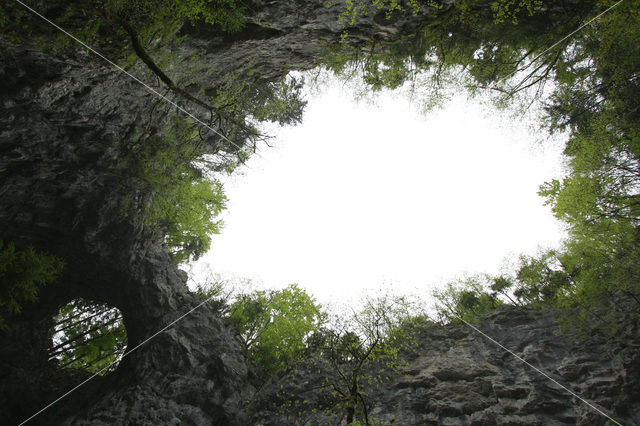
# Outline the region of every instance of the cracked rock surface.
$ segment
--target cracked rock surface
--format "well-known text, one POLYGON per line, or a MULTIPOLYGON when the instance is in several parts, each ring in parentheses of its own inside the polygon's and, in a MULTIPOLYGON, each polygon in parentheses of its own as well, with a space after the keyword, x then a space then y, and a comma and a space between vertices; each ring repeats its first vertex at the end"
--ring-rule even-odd
MULTIPOLYGON (((610 424, 605 417, 479 333, 463 325, 433 326, 422 327, 415 336, 415 351, 400 357, 404 368, 383 376, 379 384, 360 381, 369 402, 369 419, 387 424, 500 425, 534 425, 565 424, 598 425, 610 424)), ((637 333, 629 336, 624 346, 609 346, 600 341, 576 341, 567 337, 561 330, 552 312, 505 307, 499 311, 489 315, 477 326, 480 330, 528 362, 614 418, 636 424, 640 421, 640 387, 638 383, 638 370, 640 359, 637 348, 640 343, 637 333)), ((302 362, 292 373, 265 386, 254 403, 254 415, 258 423, 271 425, 300 423, 307 424, 338 424, 344 416, 344 407, 330 404, 327 389, 317 390, 323 378, 331 375, 330 366, 317 362, 302 362)), ((363 377, 376 376, 377 372, 369 371, 363 377)))
MULTIPOLYGON (((145 227, 140 213, 149 200, 126 160, 131 140, 140 143, 161 131, 164 122, 176 111, 162 104, 146 89, 83 51, 67 56, 44 52, 34 45, 15 45, 0 36, 0 237, 4 240, 33 245, 65 259, 66 265, 60 282, 42 288, 38 305, 29 305, 0 332, 0 424, 17 424, 86 379, 83 373, 53 369, 46 356, 53 315, 65 304, 78 297, 115 306, 122 312, 131 349, 200 302, 186 289, 184 274, 176 268, 158 237, 145 227)), ((115 373, 92 381, 33 420, 33 424, 239 424, 326 424, 336 418, 320 413, 289 411, 280 407, 273 382, 256 391, 253 371, 236 336, 205 305, 124 359, 115 373)), ((424 329, 418 337, 419 353, 407 359, 407 371, 390 377, 382 387, 370 391, 373 418, 396 424, 604 424, 603 419, 529 368, 470 330, 449 327, 424 329)), ((272 2, 254 1, 245 31, 229 36, 204 28, 185 28, 186 42, 172 47, 173 69, 169 70, 179 84, 189 80, 178 72, 182 64, 197 63, 198 87, 213 90, 222 76, 251 71, 265 80, 276 80, 292 70, 312 69, 328 43, 338 40, 344 27, 337 23, 337 13, 318 0, 272 2)), ((561 335, 551 314, 507 310, 489 317, 480 327, 491 336, 587 398, 630 422, 640 422, 637 331, 629 330, 629 348, 603 348, 599 342, 575 344, 561 335)), ((416 26, 418 18, 406 17, 387 21, 374 14, 357 20, 348 41, 355 46, 373 36, 391 40, 416 26)), ((322 370, 282 384, 290 392, 322 408, 325 396, 304 385, 322 378, 322 370)), ((151 84, 155 81, 139 64, 130 71, 151 84)))

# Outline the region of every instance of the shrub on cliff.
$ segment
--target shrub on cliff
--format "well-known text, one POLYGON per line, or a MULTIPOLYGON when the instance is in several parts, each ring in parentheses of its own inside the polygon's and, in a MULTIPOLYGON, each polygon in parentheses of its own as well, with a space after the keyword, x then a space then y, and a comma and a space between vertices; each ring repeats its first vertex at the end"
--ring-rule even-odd
POLYGON ((404 356, 415 353, 414 332, 430 322, 423 312, 422 303, 416 299, 386 295, 365 298, 362 309, 336 315, 324 326, 320 327, 307 337, 304 355, 288 365, 285 374, 271 380, 266 386, 267 399, 257 395, 256 403, 276 412, 283 411, 291 413, 294 419, 302 423, 359 424, 377 424, 371 410, 379 401, 379 389, 405 366, 404 356))
POLYGON ((5 327, 4 321, 8 316, 20 313, 25 302, 32 302, 37 300, 40 286, 57 281, 65 264, 58 258, 44 252, 38 252, 33 247, 29 246, 24 249, 17 249, 13 243, 7 243, 0 239, 0 328, 5 327))
POLYGON ((448 283, 445 289, 441 290, 434 290, 433 295, 436 301, 436 310, 440 319, 449 322, 459 322, 461 319, 468 322, 476 322, 481 315, 497 307, 503 303, 495 294, 488 291, 489 286, 497 280, 487 275, 477 275, 448 283))
POLYGON ((216 218, 225 207, 226 200, 221 183, 210 176, 197 146, 198 133, 187 121, 176 121, 166 138, 158 138, 153 145, 147 147, 139 156, 139 173, 147 185, 151 199, 144 212, 145 224, 163 234, 165 243, 175 261, 179 263, 198 258, 208 250, 211 242, 210 235, 219 232, 223 221, 216 218))
POLYGON ((230 306, 228 320, 240 333, 243 337, 250 355, 257 364, 262 376, 270 376, 285 368, 289 362, 299 357, 304 353, 307 338, 321 327, 326 321, 326 314, 321 307, 307 292, 296 285, 292 284, 282 290, 258 291, 238 296, 235 302, 230 306))

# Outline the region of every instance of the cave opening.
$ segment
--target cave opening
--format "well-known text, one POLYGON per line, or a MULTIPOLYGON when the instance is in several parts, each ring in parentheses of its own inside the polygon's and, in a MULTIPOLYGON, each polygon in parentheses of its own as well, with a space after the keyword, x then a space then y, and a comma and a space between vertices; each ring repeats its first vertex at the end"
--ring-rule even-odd
MULTIPOLYGON (((344 418, 316 417, 317 403, 326 401, 325 388, 338 392, 331 408, 347 413, 347 424, 374 413, 376 422, 493 423, 501 416, 511 422, 589 421, 578 409, 567 413, 568 395, 561 402, 534 381, 461 332, 428 335, 416 352, 420 358, 430 350, 451 347, 452 360, 434 352, 400 371, 385 395, 354 385, 345 393, 336 384, 303 389, 295 378, 310 355, 327 358, 325 370, 346 377, 330 360, 338 358, 340 367, 365 355, 386 339, 394 356, 399 340, 376 331, 368 349, 347 331, 333 340, 352 350, 344 357, 326 356, 331 330, 319 329, 316 347, 299 338, 301 358, 279 363, 295 369, 294 377, 281 375, 271 395, 264 380, 253 388, 255 366, 240 338, 187 294, 174 263, 186 257, 178 251, 170 262, 167 245, 200 256, 217 226, 211 215, 176 215, 188 204, 222 209, 225 199, 215 182, 207 186, 194 163, 202 153, 221 153, 211 170, 231 171, 246 161, 263 139, 253 124, 262 120, 297 121, 301 110, 295 83, 273 86, 269 80, 290 70, 322 62, 321 48, 339 39, 354 55, 336 48, 328 65, 336 72, 351 61, 361 69, 369 88, 396 87, 434 57, 440 64, 469 68, 475 87, 516 92, 531 82, 543 94, 545 80, 563 85, 553 109, 552 128, 570 128, 575 137, 564 154, 573 158, 573 179, 554 180, 540 190, 573 231, 574 241, 559 258, 554 250, 524 261, 517 274, 464 282, 443 296, 450 320, 491 315, 509 300, 506 317, 481 326, 497 339, 545 367, 586 395, 598 395, 598 403, 616 410, 634 399, 631 369, 614 342, 594 349, 592 321, 601 335, 613 334, 601 312, 625 315, 618 300, 638 295, 633 268, 638 265, 637 200, 633 172, 638 165, 635 148, 636 62, 626 61, 640 45, 628 21, 637 3, 589 28, 589 24, 623 1, 605 9, 602 2, 574 2, 561 10, 531 1, 520 17, 504 2, 465 2, 484 13, 457 12, 452 2, 441 2, 444 9, 388 20, 359 17, 351 2, 345 14, 355 12, 350 35, 322 2, 309 9, 273 1, 247 11, 253 24, 238 37, 181 37, 154 29, 180 28, 180 20, 163 22, 156 17, 198 18, 198 11, 162 9, 144 16, 125 6, 105 14, 103 8, 69 6, 69 17, 60 24, 75 34, 88 34, 85 23, 116 27, 87 37, 91 46, 122 46, 125 31, 139 59, 178 97, 210 110, 208 130, 217 135, 206 139, 190 123, 170 134, 159 155, 145 150, 171 112, 159 112, 143 88, 103 70, 76 52, 54 55, 25 43, 2 40, 16 59, 2 69, 8 94, 2 124, 2 167, 11 185, 3 185, 2 232, 29 241, 44 241, 69 261, 63 289, 52 287, 41 294, 40 305, 30 306, 12 320, 10 334, 0 336, 14 347, 2 361, 2 391, 21 412, 73 395, 55 416, 63 423, 287 424, 276 416, 287 409, 296 422, 341 423, 344 418), (89 310, 76 306, 57 312, 73 296, 89 294, 123 309, 134 348, 162 336, 133 357, 129 367, 76 393, 89 379, 67 391, 59 378, 108 373, 125 354, 103 349, 102 342, 123 344, 120 314, 108 306, 89 310), (527 330, 540 308, 579 313, 574 328, 587 335, 582 352, 562 343, 546 318, 527 330), (288 398, 261 417, 245 407, 256 393, 270 403, 282 385, 297 385, 286 392, 309 406, 307 421, 288 398), (583 367, 601 376, 587 379, 574 368, 578 358, 595 359, 600 352, 616 355, 614 369, 591 364, 583 367), (504 81, 535 64, 535 69, 511 88, 504 81), (461 406, 458 396, 462 385, 468 406, 461 406), (153 43, 139 47, 152 30, 153 43)), ((245 255, 251 247, 286 260, 277 270, 306 269, 342 299, 356 280, 343 271, 363 276, 388 259, 395 261, 384 279, 399 281, 413 264, 423 271, 445 264, 436 256, 452 252, 458 260, 474 240, 483 254, 503 229, 509 238, 534 226, 515 211, 491 226, 481 216, 488 211, 494 219, 518 203, 519 188, 504 197, 487 197, 485 188, 507 187, 525 169, 504 158, 500 163, 512 166, 501 174, 478 154, 490 152, 477 130, 464 138, 473 144, 465 148, 452 138, 453 129, 470 128, 470 115, 458 112, 443 137, 436 137, 432 127, 403 138, 399 130, 409 129, 389 111, 379 118, 355 121, 355 107, 319 124, 333 129, 341 116, 359 132, 340 141, 335 135, 323 135, 321 149, 306 151, 321 168, 314 173, 320 184, 303 180, 299 169, 313 170, 299 159, 286 161, 298 168, 283 179, 301 186, 287 196, 297 204, 283 209, 284 227, 271 220, 257 227, 276 231, 264 249, 251 242, 241 245, 242 273, 255 263, 245 255), (445 156, 405 144, 417 136, 449 141, 445 156), (375 122, 394 130, 378 144, 363 134, 375 122), (418 175, 443 163, 439 158, 454 158, 453 175, 418 175), (337 197, 326 181, 344 163, 347 173, 337 181, 347 192, 337 197), (277 250, 274 240, 319 263, 308 265, 277 250), (310 241, 317 248, 322 240, 332 244, 315 254, 299 243, 310 241), (342 232, 327 219, 334 214, 349 226, 342 232), (299 239, 286 242, 281 229, 291 228, 299 239), (299 206, 311 206, 323 215, 315 219, 299 206), (450 230, 441 244, 433 237, 441 230, 450 230), (355 256, 368 250, 371 255, 358 265, 355 256), (367 174, 361 165, 373 165, 373 174, 367 174), (509 199, 506 208, 497 207, 501 198, 509 199), (361 250, 350 241, 365 242, 361 250), (326 253, 339 254, 332 263, 326 253), (458 219, 449 227, 443 220, 458 219)), ((267 190, 258 192, 268 198, 250 210, 252 220, 283 204, 267 190)), ((17 41, 22 41, 29 21, 16 20, 17 41)), ((267 304, 265 324, 274 324, 277 317, 267 304)), ((224 23, 230 28, 240 23, 240 10, 224 23)), ((393 358, 382 367, 371 365, 374 374, 392 365, 393 358)), ((173 100, 172 106, 198 120, 173 100)), ((405 330, 394 325, 391 331, 398 335, 405 330)), ((46 16, 60 18, 54 7, 46 16)), ((429 283, 422 275, 412 282, 429 283)))
POLYGON ((307 107, 301 123, 295 126, 265 126, 265 131, 275 136, 274 148, 266 148, 248 161, 246 168, 222 180, 229 200, 222 215, 224 227, 214 238, 210 251, 199 259, 184 266, 196 282, 204 282, 211 273, 231 283, 248 280, 271 290, 293 282, 300 284, 325 303, 360 302, 366 294, 375 294, 391 286, 398 292, 429 297, 428 292, 464 275, 496 274, 509 267, 520 253, 536 254, 542 248, 557 248, 566 234, 538 194, 540 184, 563 175, 562 152, 567 134, 549 135, 540 131, 536 118, 542 113, 537 103, 515 121, 516 107, 497 109, 488 98, 452 91, 451 98, 427 112, 409 86, 377 92, 361 100, 364 82, 355 77, 347 82, 326 73, 314 83, 318 69, 305 73, 294 73, 304 84, 307 107), (272 207, 255 215, 266 203, 272 207))
POLYGON ((127 331, 123 322, 123 316, 120 310, 107 304, 79 298, 73 300, 60 308, 53 319, 54 323, 50 331, 51 338, 47 356, 50 362, 56 363, 59 369, 72 369, 85 371, 94 374, 104 375, 115 371, 127 348, 127 331))

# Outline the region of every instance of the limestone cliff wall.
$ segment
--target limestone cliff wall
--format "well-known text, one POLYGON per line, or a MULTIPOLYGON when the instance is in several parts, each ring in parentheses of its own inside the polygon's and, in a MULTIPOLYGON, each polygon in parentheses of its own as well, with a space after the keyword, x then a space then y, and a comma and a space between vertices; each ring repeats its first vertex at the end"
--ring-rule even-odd
MULTIPOLYGON (((0 424, 17 424, 83 380, 84 376, 54 369, 45 359, 52 317, 59 307, 77 297, 111 304, 123 312, 130 349, 199 303, 186 289, 185 278, 171 261, 159 238, 144 226, 140 212, 148 199, 126 160, 131 141, 142 142, 161 131, 163 123, 177 111, 156 99, 148 90, 84 51, 64 55, 45 52, 33 43, 13 44, 0 35, 0 103, 0 238, 35 246, 63 258, 67 264, 60 283, 43 288, 38 304, 25 306, 24 312, 0 332, 0 424)), ((34 419, 33 424, 247 424, 260 417, 263 423, 285 424, 294 420, 254 409, 260 395, 252 384, 253 373, 236 336, 204 306, 126 358, 115 373, 92 381, 34 419)), ((594 417, 523 367, 467 332, 458 330, 425 331, 425 352, 411 362, 410 377, 389 383, 374 413, 377 417, 398 423, 492 421, 512 413, 514 421, 590 421, 594 417)), ((246 30, 231 37, 205 28, 185 28, 186 40, 171 48, 173 73, 181 83, 180 66, 199 63, 198 80, 189 82, 193 87, 214 90, 221 76, 252 70, 263 78, 278 79, 293 69, 310 69, 328 42, 336 41, 344 28, 337 23, 336 11, 315 0, 285 2, 252 2, 246 30)), ((638 420, 637 408, 621 409, 634 394, 630 367, 618 358, 610 358, 597 348, 587 349, 584 355, 569 355, 569 343, 540 338, 550 319, 518 316, 516 324, 495 324, 508 332, 508 325, 516 325, 504 341, 525 355, 545 359, 545 367, 555 369, 582 392, 629 419, 638 420)), ((356 46, 370 36, 392 39, 417 26, 420 19, 408 16, 388 22, 371 14, 350 30, 349 42, 356 46)), ((156 82, 144 68, 136 64, 130 70, 149 83, 156 82)), ((56 2, 34 2, 46 9, 56 2)))
MULTIPOLYGON (((400 355, 400 368, 392 372, 368 371, 362 374, 360 384, 368 406, 369 420, 376 424, 424 425, 428 424, 459 425, 553 425, 566 424, 595 425, 613 424, 602 415, 505 350, 465 325, 431 326, 422 327, 415 335, 415 351, 400 355)), ((564 386, 576 393, 619 422, 637 425, 640 421, 640 387, 637 379, 640 368, 639 340, 637 330, 625 330, 625 337, 616 343, 606 342, 598 338, 570 339, 560 328, 553 312, 506 307, 485 317, 477 328, 564 386)), ((285 376, 266 385, 256 393, 251 408, 256 423, 268 425, 289 424, 339 424, 345 417, 345 405, 331 395, 333 388, 323 386, 325 377, 335 377, 330 365, 308 359, 300 363, 285 376)), ((364 417, 361 409, 359 419, 364 417)))
MULTIPOLYGON (((2 116, 0 172, 0 226, 2 239, 33 245, 62 257, 66 263, 64 275, 59 283, 43 288, 38 305, 26 306, 24 314, 1 335, 2 377, 0 388, 3 396, 0 422, 6 423, 24 418, 62 394, 78 379, 51 373, 46 361, 47 333, 52 317, 60 306, 77 297, 108 303, 122 310, 131 348, 192 307, 196 301, 187 291, 183 277, 172 263, 165 249, 143 225, 139 212, 146 199, 122 159, 128 138, 144 138, 159 124, 149 120, 149 107, 156 101, 135 83, 98 64, 84 63, 78 58, 58 58, 22 47, 11 51, 14 59, 2 63, 2 116)), ((82 416, 83 410, 90 407, 108 407, 111 414, 100 417, 108 424, 124 418, 163 422, 175 416, 169 408, 183 405, 182 416, 197 422, 239 418, 238 401, 246 390, 247 368, 237 340, 204 308, 196 312, 125 360, 117 374, 104 383, 99 379, 36 419, 44 425, 67 415, 82 416), (194 402, 201 396, 195 389, 217 389, 207 401, 194 402), (151 396, 153 403, 143 402, 151 396)))
MULTIPOLYGON (((184 277, 173 264, 157 236, 143 226, 141 211, 148 200, 126 159, 132 141, 144 145, 146 139, 161 131, 164 122, 177 112, 140 85, 83 49, 70 54, 54 54, 26 38, 20 45, 0 35, 2 58, 0 69, 0 238, 20 244, 31 244, 65 259, 66 269, 60 283, 43 288, 37 305, 30 305, 0 333, 0 423, 10 424, 24 419, 80 382, 76 373, 55 371, 46 359, 52 317, 62 305, 77 297, 103 302, 121 309, 132 348, 198 303, 186 289, 184 277)), ((160 424, 175 420, 196 424, 245 424, 244 402, 253 392, 249 367, 236 338, 204 306, 124 360, 116 373, 104 379, 96 379, 33 420, 37 423, 121 423, 160 424)), ((181 67, 199 67, 197 80, 189 79, 190 90, 215 90, 222 76, 252 73, 264 79, 278 79, 293 69, 309 69, 328 41, 336 41, 343 27, 337 24, 337 14, 321 1, 255 2, 250 5, 246 29, 230 36, 207 28, 185 28, 185 42, 166 48, 172 59, 170 73, 180 83, 185 83, 181 67)), ((365 19, 354 29, 354 44, 359 41, 355 34, 386 33, 386 27, 365 19)), ((159 89, 153 76, 139 63, 129 71, 159 89)), ((57 3, 36 1, 31 4, 47 15, 57 3)), ((51 40, 61 34, 51 27, 51 40)), ((13 2, 5 7, 21 7, 13 2)))

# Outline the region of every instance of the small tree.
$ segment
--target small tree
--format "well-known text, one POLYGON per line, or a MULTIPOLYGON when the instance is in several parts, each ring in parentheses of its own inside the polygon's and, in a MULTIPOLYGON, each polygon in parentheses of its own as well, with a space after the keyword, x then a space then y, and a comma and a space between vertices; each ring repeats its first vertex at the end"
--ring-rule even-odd
MULTIPOLYGON (((450 282, 444 290, 434 290, 433 295, 436 300, 436 309, 440 318, 448 322, 455 322, 461 319, 468 322, 476 322, 481 315, 498 306, 503 303, 494 293, 490 293, 485 290, 491 277, 478 275, 469 277, 456 282, 450 282)), ((504 283, 500 281, 498 287, 504 283)))
POLYGON ((304 354, 306 338, 319 328, 326 322, 326 315, 318 303, 295 283, 281 290, 259 291, 238 296, 229 309, 229 320, 237 329, 244 338, 247 350, 259 367, 260 373, 263 377, 271 376, 285 368, 287 363, 304 354))
POLYGON ((500 294, 507 298, 513 305, 518 305, 517 301, 513 299, 509 293, 509 291, 513 286, 513 282, 510 278, 503 276, 498 276, 491 279, 492 283, 489 288, 493 291, 492 297, 497 298, 497 295, 500 294))
POLYGON ((528 256, 524 255, 520 256, 520 264, 515 279, 516 283, 514 293, 517 299, 523 304, 530 304, 534 306, 545 305, 553 305, 559 293, 570 284, 570 277, 564 269, 558 258, 558 253, 552 249, 535 256, 528 256))
POLYGON ((333 408, 340 407, 344 410, 344 418, 348 424, 356 424, 359 412, 365 425, 370 425, 369 407, 372 403, 369 394, 371 385, 379 386, 387 376, 402 366, 397 355, 411 345, 410 326, 418 318, 424 318, 416 304, 403 297, 382 296, 377 298, 367 298, 363 309, 346 319, 335 319, 333 326, 323 330, 323 335, 313 338, 314 350, 332 366, 324 386, 331 390, 333 408))

